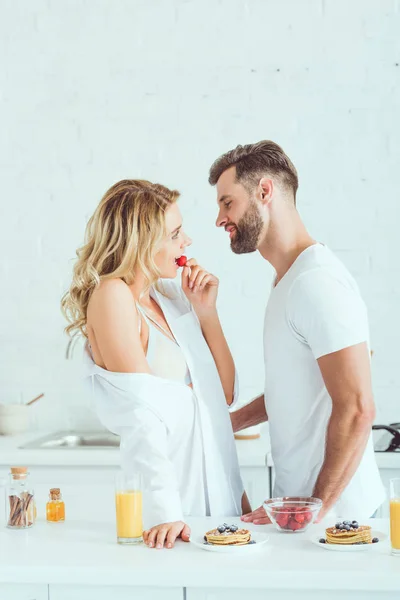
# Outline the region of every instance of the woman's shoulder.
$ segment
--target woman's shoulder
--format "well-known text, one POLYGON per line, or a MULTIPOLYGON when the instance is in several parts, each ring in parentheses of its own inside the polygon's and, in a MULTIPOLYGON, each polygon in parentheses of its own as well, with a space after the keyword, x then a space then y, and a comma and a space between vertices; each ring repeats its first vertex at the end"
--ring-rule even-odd
POLYGON ((128 285, 121 278, 111 278, 113 279, 102 280, 92 293, 88 306, 88 313, 97 309, 110 309, 114 311, 119 310, 123 307, 134 309, 133 295, 128 285))

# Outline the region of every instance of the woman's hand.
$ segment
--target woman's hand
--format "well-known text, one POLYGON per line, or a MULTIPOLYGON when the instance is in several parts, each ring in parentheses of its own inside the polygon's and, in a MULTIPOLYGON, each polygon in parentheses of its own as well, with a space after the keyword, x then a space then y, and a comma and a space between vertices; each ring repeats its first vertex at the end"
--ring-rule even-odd
POLYGON ((173 547, 176 540, 179 536, 185 542, 189 541, 191 531, 188 525, 181 521, 171 522, 158 525, 148 530, 143 532, 143 542, 151 548, 161 549, 165 546, 169 549, 173 547))
POLYGON ((200 318, 216 310, 216 301, 218 293, 219 279, 198 265, 196 260, 192 258, 188 260, 182 271, 182 288, 186 296, 193 306, 198 317, 200 318))

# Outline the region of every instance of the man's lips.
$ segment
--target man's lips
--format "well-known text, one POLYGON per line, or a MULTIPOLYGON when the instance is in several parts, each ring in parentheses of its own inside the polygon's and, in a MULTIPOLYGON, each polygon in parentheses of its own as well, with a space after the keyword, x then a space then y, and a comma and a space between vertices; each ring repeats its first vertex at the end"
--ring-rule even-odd
POLYGON ((236 230, 236 227, 232 225, 233 226, 229 226, 225 227, 225 230, 229 233, 229 237, 232 238, 233 235, 236 230))

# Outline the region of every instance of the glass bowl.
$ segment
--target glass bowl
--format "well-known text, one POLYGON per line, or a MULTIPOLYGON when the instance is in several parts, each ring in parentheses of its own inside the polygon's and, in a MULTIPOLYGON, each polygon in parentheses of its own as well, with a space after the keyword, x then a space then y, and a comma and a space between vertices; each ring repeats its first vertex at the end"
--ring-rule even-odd
POLYGON ((263 506, 268 516, 278 531, 290 533, 302 532, 306 531, 311 524, 315 521, 322 507, 322 500, 312 497, 282 497, 269 499, 264 502, 263 506))

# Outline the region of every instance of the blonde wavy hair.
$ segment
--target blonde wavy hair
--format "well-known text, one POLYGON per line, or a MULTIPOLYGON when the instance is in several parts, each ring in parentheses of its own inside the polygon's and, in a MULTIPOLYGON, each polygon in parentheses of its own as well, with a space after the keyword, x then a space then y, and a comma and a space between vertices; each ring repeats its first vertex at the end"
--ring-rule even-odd
POLYGON ((63 296, 61 303, 62 312, 70 324, 65 329, 68 335, 81 333, 86 337, 87 309, 92 293, 102 280, 120 278, 129 285, 133 283, 136 270, 140 269, 144 274, 147 284, 147 289, 159 279, 160 275, 155 263, 155 256, 166 234, 165 221, 165 210, 179 198, 179 192, 145 180, 122 180, 113 185, 105 194, 86 227, 85 244, 76 251, 77 259, 74 266, 72 282, 68 292, 63 296))

